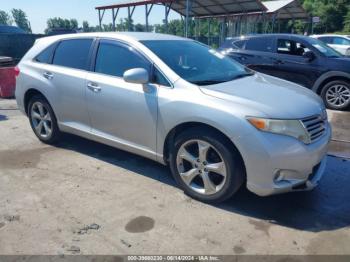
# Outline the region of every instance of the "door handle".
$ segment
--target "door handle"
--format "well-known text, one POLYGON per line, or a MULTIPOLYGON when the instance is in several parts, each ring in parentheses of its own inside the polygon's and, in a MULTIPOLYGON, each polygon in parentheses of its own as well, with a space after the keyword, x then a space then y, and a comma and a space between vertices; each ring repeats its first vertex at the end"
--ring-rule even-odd
POLYGON ((44 72, 43 75, 46 79, 51 80, 53 79, 53 74, 50 72, 44 72))
POLYGON ((98 86, 98 84, 90 82, 90 83, 87 84, 87 88, 94 92, 99 92, 101 91, 101 87, 98 86))

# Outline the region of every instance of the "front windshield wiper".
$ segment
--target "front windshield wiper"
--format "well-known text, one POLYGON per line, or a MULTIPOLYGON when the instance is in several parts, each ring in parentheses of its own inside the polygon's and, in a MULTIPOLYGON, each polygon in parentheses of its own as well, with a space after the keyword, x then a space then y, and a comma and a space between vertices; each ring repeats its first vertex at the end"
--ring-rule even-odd
POLYGON ((191 81, 191 83, 198 85, 212 85, 221 83, 226 82, 228 81, 226 80, 200 80, 198 81, 191 81))
POLYGON ((229 81, 237 80, 237 79, 246 77, 251 76, 253 76, 255 74, 252 70, 251 72, 247 72, 236 75, 232 77, 229 81))
POLYGON ((232 81, 237 79, 245 77, 254 75, 255 73, 253 71, 249 71, 247 72, 243 72, 245 73, 238 74, 228 79, 212 80, 204 80, 192 81, 191 83, 198 85, 209 85, 220 84, 220 83, 232 81))

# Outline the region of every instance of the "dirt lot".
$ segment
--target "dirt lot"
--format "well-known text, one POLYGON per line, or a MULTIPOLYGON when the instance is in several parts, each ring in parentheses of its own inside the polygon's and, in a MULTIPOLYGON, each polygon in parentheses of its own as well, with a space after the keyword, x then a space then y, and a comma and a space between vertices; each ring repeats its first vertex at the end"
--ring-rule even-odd
MULTIPOLYGON (((14 100, 0 100, 0 254, 204 254, 350 254, 350 160, 330 156, 326 173, 319 187, 313 191, 261 198, 245 190, 241 190, 238 195, 228 202, 215 206, 208 205, 189 199, 175 185, 167 168, 146 159, 70 135, 65 136, 65 140, 56 147, 47 146, 38 141, 30 129, 27 119, 18 111, 14 100)), ((334 130, 345 138, 350 133, 347 128, 334 130)), ((344 157, 350 152, 343 148, 344 157)), ((350 112, 346 112, 343 116, 349 118, 350 112)), ((333 147, 333 155, 338 151, 333 147)))

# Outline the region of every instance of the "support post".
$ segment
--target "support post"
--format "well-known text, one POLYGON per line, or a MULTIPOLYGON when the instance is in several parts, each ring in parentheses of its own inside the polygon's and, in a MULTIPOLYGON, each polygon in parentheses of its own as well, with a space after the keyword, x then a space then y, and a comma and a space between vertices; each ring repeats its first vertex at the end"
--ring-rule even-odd
POLYGON ((112 17, 113 31, 116 31, 116 19, 118 15, 119 11, 119 8, 117 8, 116 13, 114 8, 113 7, 112 12, 112 17))
POLYGON ((148 6, 150 5, 147 4, 145 5, 145 9, 146 25, 146 30, 148 33, 149 29, 149 16, 151 11, 153 7, 153 4, 151 4, 149 8, 148 6))
POLYGON ((148 11, 148 6, 146 3, 145 8, 145 13, 146 27, 146 32, 150 31, 149 30, 149 26, 148 11))
POLYGON ((168 18, 171 8, 172 3, 171 1, 168 5, 167 3, 164 4, 165 8, 165 21, 166 33, 168 33, 168 18))
POLYGON ((188 31, 189 23, 188 25, 189 21, 189 6, 190 0, 186 0, 186 8, 185 23, 185 37, 188 38, 188 31))
POLYGON ((131 13, 130 6, 128 6, 128 31, 131 31, 131 13))
POLYGON ((102 22, 105 12, 105 8, 101 14, 101 10, 99 8, 98 12, 99 20, 99 27, 101 32, 102 30, 102 22))
POLYGON ((210 39, 211 31, 211 18, 208 18, 208 45, 209 47, 211 43, 210 39))

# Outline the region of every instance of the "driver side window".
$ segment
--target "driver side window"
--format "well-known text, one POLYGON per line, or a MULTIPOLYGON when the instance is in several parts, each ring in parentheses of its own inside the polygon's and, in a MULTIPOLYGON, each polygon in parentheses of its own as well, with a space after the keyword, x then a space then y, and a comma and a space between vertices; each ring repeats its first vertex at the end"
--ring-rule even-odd
POLYGON ((130 69, 137 68, 144 68, 149 72, 151 67, 149 62, 140 55, 139 55, 135 49, 129 46, 123 45, 125 44, 114 43, 110 41, 104 41, 99 44, 95 65, 95 72, 118 77, 123 77, 124 72, 130 69))
POLYGON ((297 56, 301 56, 306 52, 311 51, 306 46, 299 42, 287 39, 278 39, 277 48, 277 52, 281 54, 284 54, 297 56))

